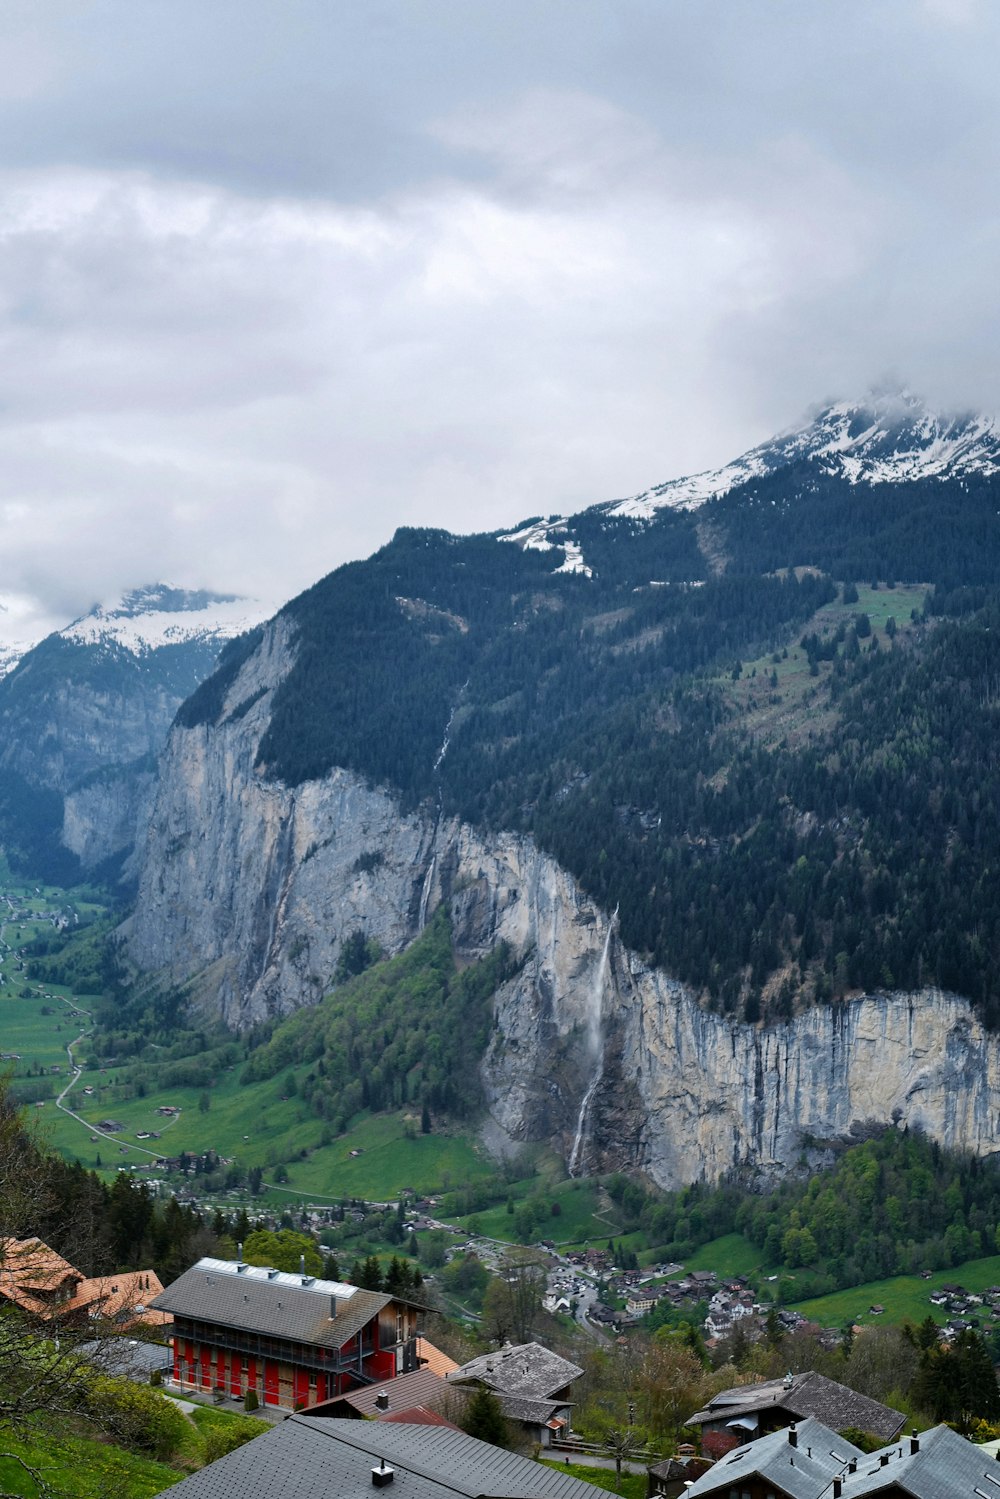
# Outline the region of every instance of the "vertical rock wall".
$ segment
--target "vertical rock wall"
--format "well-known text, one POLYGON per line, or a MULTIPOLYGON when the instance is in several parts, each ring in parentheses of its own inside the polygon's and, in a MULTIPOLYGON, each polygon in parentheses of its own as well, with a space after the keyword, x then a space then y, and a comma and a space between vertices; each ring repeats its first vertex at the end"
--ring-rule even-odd
POLYGON ((472 957, 505 940, 522 963, 497 996, 495 1032, 482 1066, 494 1142, 553 1141, 570 1157, 578 1130, 577 1168, 641 1168, 664 1187, 718 1175, 737 1165, 775 1173, 795 1162, 806 1142, 847 1134, 857 1122, 907 1121, 947 1144, 993 1153, 1000 1143, 1000 1053, 961 999, 940 993, 870 995, 766 1030, 736 1024, 701 1009, 684 987, 608 938, 612 918, 583 896, 573 878, 528 840, 508 834, 485 835, 457 822, 403 814, 390 796, 343 769, 290 791, 254 764, 273 693, 291 663, 291 625, 279 618, 232 686, 219 725, 173 730, 161 767, 157 794, 140 859, 137 909, 127 928, 130 956, 139 967, 191 985, 199 1001, 236 1030, 318 1000, 329 985, 344 938, 359 928, 391 954, 404 948, 443 898, 451 902, 457 945, 472 957))

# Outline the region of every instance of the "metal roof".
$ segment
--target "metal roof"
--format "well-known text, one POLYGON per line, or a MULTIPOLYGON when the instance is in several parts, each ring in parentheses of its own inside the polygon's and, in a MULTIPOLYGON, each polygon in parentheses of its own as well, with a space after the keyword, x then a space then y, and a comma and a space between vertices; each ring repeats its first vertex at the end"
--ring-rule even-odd
POLYGON ((419 1369, 395 1376, 381 1384, 377 1383, 326 1399, 309 1409, 308 1414, 337 1416, 338 1409, 345 1403, 362 1415, 378 1417, 382 1411, 399 1412, 417 1406, 424 1406, 431 1400, 439 1399, 448 1392, 448 1386, 442 1378, 429 1369, 419 1369), (381 1407, 379 1401, 384 1395, 389 1403, 381 1407))
POLYGON ((203 1258, 151 1302, 152 1307, 191 1319, 330 1348, 340 1348, 387 1304, 400 1298, 347 1285, 246 1266, 240 1269, 239 1263, 203 1258))
POLYGON ((963 1499, 986 1495, 1000 1499, 1000 1462, 943 1424, 919 1435, 917 1452, 912 1452, 909 1437, 862 1458, 855 1474, 845 1479, 842 1499, 858 1499, 862 1496, 875 1495, 896 1486, 915 1499, 963 1499))
POLYGON ((719 1459, 687 1492, 691 1499, 738 1489, 742 1480, 756 1476, 792 1499, 827 1499, 832 1478, 843 1473, 850 1459, 863 1457, 858 1449, 814 1418, 808 1418, 796 1426, 796 1445, 791 1445, 789 1430, 782 1429, 736 1449, 719 1459))
POLYGON ((105 1340, 92 1340, 80 1344, 78 1350, 82 1355, 101 1367, 104 1371, 119 1377, 126 1377, 147 1382, 151 1373, 157 1370, 170 1370, 172 1363, 170 1346, 116 1337, 105 1340))
POLYGON ((387 1499, 580 1499, 594 1499, 594 1487, 551 1468, 441 1426, 317 1418, 298 1414, 162 1493, 172 1499, 272 1499, 275 1494, 294 1499, 372 1499, 372 1471, 382 1460, 395 1471, 387 1499))

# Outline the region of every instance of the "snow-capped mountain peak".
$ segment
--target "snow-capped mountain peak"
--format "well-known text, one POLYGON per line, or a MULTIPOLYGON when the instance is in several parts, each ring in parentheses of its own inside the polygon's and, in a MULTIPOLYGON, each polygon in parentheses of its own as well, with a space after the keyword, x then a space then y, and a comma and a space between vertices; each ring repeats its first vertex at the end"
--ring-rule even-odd
MULTIPOLYGON (((932 412, 919 397, 904 388, 873 389, 861 403, 841 402, 821 407, 799 423, 720 468, 668 481, 629 498, 595 504, 590 510, 610 516, 650 521, 660 509, 694 510, 744 484, 804 461, 815 465, 818 471, 855 483, 884 484, 918 480, 940 480, 1000 473, 1000 420, 976 414, 945 415, 932 412)), ((592 575, 579 545, 573 538, 572 517, 555 515, 530 521, 498 538, 534 550, 563 549, 565 561, 557 571, 592 575)))
POLYGON ((117 598, 98 605, 59 632, 61 638, 83 644, 114 644, 138 655, 169 645, 180 644, 194 640, 223 643, 273 615, 277 606, 271 602, 219 593, 185 590, 162 582, 125 592, 117 598))
POLYGON ((907 480, 954 478, 973 473, 990 474, 1000 471, 1000 425, 995 418, 972 414, 948 416, 931 412, 920 399, 907 390, 892 389, 873 392, 861 403, 837 403, 823 408, 802 423, 752 449, 724 467, 664 483, 631 498, 601 506, 609 515, 648 519, 663 507, 692 510, 748 481, 765 476, 802 460, 813 462, 823 473, 840 475, 852 483, 892 483, 907 480))

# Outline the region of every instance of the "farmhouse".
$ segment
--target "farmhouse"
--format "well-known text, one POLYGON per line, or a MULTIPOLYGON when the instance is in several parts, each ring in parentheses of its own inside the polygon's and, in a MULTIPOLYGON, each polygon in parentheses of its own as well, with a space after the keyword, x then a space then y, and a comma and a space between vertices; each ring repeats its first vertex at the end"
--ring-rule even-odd
POLYGON ((182 1387, 220 1391, 239 1397, 253 1390, 264 1405, 299 1409, 346 1393, 352 1388, 384 1382, 417 1367, 417 1316, 421 1308, 400 1298, 314 1277, 205 1257, 176 1281, 154 1302, 155 1308, 174 1314, 173 1380, 182 1387))
POLYGON ((520 1425, 529 1439, 545 1447, 569 1427, 571 1414, 571 1385, 584 1371, 537 1342, 512 1346, 507 1344, 499 1352, 478 1356, 447 1376, 449 1384, 465 1388, 484 1387, 498 1396, 504 1415, 520 1425))

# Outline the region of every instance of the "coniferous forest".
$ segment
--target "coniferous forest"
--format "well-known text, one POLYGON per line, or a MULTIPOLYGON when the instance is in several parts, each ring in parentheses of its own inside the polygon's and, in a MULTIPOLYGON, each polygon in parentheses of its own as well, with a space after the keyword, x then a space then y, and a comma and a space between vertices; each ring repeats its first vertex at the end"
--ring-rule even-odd
MULTIPOLYGON (((618 908, 625 943, 684 980, 723 1012, 767 1021, 862 990, 938 985, 969 997, 990 1027, 1000 1022, 1000 883, 994 878, 1000 799, 994 746, 1000 697, 999 487, 995 478, 871 487, 793 467, 687 513, 661 512, 648 524, 591 509, 567 524, 594 576, 559 572, 562 550, 527 550, 492 537, 406 529, 366 562, 347 564, 286 607, 299 635, 295 665, 279 690, 259 755, 261 770, 294 785, 343 764, 397 790, 406 806, 426 803, 480 825, 530 832, 608 909, 618 908), (752 673, 758 698, 780 710, 789 649, 805 652, 816 691, 785 730, 760 733, 730 687, 752 673), (888 590, 918 584, 920 602, 877 634, 856 602, 858 584, 888 590), (832 604, 844 605, 838 628, 816 630, 816 614, 832 604)), ((181 709, 181 723, 215 720, 251 637, 181 709)))

